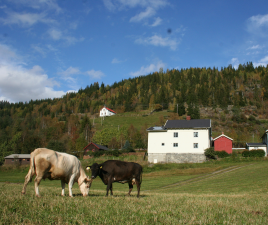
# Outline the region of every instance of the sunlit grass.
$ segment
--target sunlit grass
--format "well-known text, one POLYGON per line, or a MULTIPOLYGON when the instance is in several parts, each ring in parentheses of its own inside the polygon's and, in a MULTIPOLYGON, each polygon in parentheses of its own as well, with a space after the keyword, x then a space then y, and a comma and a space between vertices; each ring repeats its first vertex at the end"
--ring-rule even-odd
MULTIPOLYGON (((229 167, 225 164, 221 166, 209 167, 202 166, 195 168, 160 170, 153 172, 144 173, 140 198, 136 198, 136 185, 131 197, 126 197, 128 190, 128 184, 114 184, 114 196, 105 197, 106 187, 99 178, 94 180, 88 197, 83 198, 76 183, 73 188, 74 198, 68 197, 68 189, 65 197, 61 197, 61 188, 60 181, 41 181, 40 188, 41 198, 35 198, 33 182, 28 184, 26 195, 21 195, 22 184, 0 182, 0 224, 125 224, 267 224, 268 220, 268 179, 267 175, 268 165, 266 161, 246 163, 239 163, 234 167, 229 167), (226 171, 234 168, 238 168, 231 171, 226 171), (214 172, 218 172, 215 176, 214 172)), ((26 171, 17 174, 11 171, 5 173, 11 175, 10 179, 16 178, 23 181, 26 171)))

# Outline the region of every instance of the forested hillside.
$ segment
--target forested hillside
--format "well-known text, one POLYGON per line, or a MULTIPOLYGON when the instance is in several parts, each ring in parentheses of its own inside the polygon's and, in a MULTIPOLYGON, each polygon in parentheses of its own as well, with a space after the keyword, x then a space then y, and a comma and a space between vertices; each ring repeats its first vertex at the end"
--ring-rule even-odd
MULTIPOLYGON (((58 99, 51 99, 37 100, 24 103, 18 103, 0 102, 0 161, 2 162, 4 156, 14 153, 30 153, 35 147, 50 147, 56 150, 70 152, 81 151, 88 142, 96 140, 101 140, 111 148, 120 148, 123 140, 130 140, 134 147, 146 147, 147 135, 145 126, 140 130, 136 128, 137 124, 119 129, 112 128, 112 134, 108 135, 104 133, 102 138, 100 130, 104 127, 93 124, 94 117, 97 121, 99 110, 105 105, 120 114, 127 112, 131 112, 146 116, 152 111, 168 110, 170 118, 183 118, 187 114, 194 118, 211 118, 213 123, 212 129, 215 135, 223 131, 232 136, 238 144, 247 141, 247 137, 255 134, 254 141, 259 142, 259 138, 266 128, 268 97, 268 67, 259 66, 255 68, 251 62, 240 66, 235 70, 231 65, 224 68, 198 68, 163 70, 148 75, 128 79, 109 85, 94 83, 84 89, 80 89, 77 93, 69 93, 58 99)), ((150 126, 165 120, 160 118, 150 124, 145 124, 150 126)))

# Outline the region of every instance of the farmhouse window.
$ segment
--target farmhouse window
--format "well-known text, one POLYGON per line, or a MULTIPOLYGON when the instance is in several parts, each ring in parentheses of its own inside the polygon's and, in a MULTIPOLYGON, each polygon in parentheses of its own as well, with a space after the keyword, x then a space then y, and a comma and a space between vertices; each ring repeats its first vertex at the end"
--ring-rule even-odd
POLYGON ((198 143, 194 143, 193 146, 194 144, 194 148, 198 148, 198 143))
POLYGON ((198 132, 194 132, 194 137, 198 137, 198 132))
POLYGON ((173 143, 173 147, 178 147, 178 143, 173 143))
POLYGON ((174 137, 178 137, 178 132, 174 132, 174 137))

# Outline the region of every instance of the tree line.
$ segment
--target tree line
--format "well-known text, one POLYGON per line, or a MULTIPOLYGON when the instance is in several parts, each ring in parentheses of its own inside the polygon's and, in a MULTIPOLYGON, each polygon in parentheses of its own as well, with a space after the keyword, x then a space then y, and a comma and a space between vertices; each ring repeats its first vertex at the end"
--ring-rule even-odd
POLYGON ((120 113, 133 111, 138 112, 142 110, 162 110, 167 109, 181 116, 187 114, 194 118, 200 118, 200 106, 226 109, 229 104, 238 107, 250 105, 260 108, 267 105, 268 95, 268 66, 262 66, 254 67, 251 61, 235 68, 230 65, 221 69, 215 68, 197 68, 175 69, 163 71, 163 69, 147 75, 123 80, 110 85, 96 82, 80 89, 77 93, 68 93, 60 98, 37 100, 26 102, 10 103, 6 101, 0 101, 0 152, 3 162, 3 157, 10 153, 28 153, 37 147, 49 147, 68 152, 81 150, 88 142, 93 140, 112 148, 120 148, 124 141, 134 139, 139 146, 146 146, 147 134, 144 130, 136 131, 134 135, 129 132, 129 127, 123 128, 120 132, 100 130, 96 131, 90 121, 90 116, 96 116, 104 105, 120 113), (113 138, 108 139, 102 138, 108 134, 113 138))

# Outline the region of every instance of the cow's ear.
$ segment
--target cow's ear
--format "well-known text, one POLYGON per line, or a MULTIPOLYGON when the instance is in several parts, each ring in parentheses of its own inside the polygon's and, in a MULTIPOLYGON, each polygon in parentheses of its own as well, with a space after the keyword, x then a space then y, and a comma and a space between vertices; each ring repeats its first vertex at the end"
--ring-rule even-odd
POLYGON ((92 167, 88 166, 87 165, 86 170, 90 170, 91 168, 92 167))
POLYGON ((100 169, 102 169, 102 166, 100 166, 100 169))

